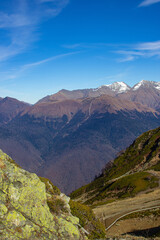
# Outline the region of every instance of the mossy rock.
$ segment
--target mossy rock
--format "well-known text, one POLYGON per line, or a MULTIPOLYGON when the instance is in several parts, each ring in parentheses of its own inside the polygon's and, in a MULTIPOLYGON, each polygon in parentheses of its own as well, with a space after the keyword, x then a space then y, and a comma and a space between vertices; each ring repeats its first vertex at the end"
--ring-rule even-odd
POLYGON ((64 240, 68 239, 75 240, 82 240, 87 238, 79 227, 78 222, 71 214, 66 203, 66 202, 60 193, 59 189, 54 186, 48 179, 40 178, 35 174, 26 171, 22 169, 4 153, 0 149, 0 240, 17 240, 21 239, 28 240, 57 240, 61 239, 64 240), (56 201, 50 205, 49 199, 56 199, 56 201), (51 211, 54 203, 55 211, 51 211), (65 213, 61 209, 68 209, 65 213))

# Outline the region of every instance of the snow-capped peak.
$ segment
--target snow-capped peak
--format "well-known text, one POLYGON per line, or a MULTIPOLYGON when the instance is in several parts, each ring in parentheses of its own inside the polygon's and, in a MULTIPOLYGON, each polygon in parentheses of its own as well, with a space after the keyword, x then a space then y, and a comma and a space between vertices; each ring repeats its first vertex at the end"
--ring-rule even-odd
POLYGON ((156 82, 152 81, 143 80, 141 81, 132 88, 132 90, 136 91, 137 90, 142 86, 150 87, 155 88, 159 90, 160 90, 160 82, 156 82))
POLYGON ((126 84, 123 82, 115 82, 115 83, 107 85, 104 85, 109 88, 113 91, 116 91, 118 93, 122 93, 127 91, 130 90, 130 87, 126 84))
POLYGON ((141 81, 133 87, 133 89, 134 91, 140 88, 141 86, 145 84, 145 80, 143 80, 141 81))

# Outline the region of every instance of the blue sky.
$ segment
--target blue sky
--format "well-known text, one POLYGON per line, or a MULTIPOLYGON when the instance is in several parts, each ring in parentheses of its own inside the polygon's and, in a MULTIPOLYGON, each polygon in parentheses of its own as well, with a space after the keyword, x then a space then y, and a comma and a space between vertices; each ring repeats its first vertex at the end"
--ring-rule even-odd
POLYGON ((143 79, 154 81, 160 81, 160 0, 75 0, 6 0, 0 2, 0 97, 9 96, 32 103, 47 95, 52 94, 63 88, 70 90, 80 88, 93 88, 118 81, 123 81, 132 86, 143 79))

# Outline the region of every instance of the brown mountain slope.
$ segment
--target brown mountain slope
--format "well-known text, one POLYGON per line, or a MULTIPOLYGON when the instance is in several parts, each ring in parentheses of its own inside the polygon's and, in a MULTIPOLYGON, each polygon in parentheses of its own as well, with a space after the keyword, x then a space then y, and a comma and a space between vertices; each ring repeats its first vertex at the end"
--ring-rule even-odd
POLYGON ((64 89, 55 94, 46 97, 40 100, 38 103, 44 103, 61 101, 70 99, 72 100, 90 98, 94 98, 98 97, 102 95, 107 95, 109 96, 122 98, 133 102, 137 102, 149 107, 150 107, 158 111, 160 111, 160 84, 156 82, 152 81, 149 81, 143 80, 137 84, 133 87, 132 88, 125 84, 126 83, 120 82, 114 83, 109 85, 105 85, 95 89, 86 89, 69 91, 64 89))
POLYGON ((14 118, 19 114, 29 107, 29 104, 19 101, 16 99, 8 97, 5 98, 1 99, 0 100, 0 124, 2 124, 6 123, 10 121, 14 118))
POLYGON ((107 112, 111 113, 115 113, 118 111, 128 111, 147 112, 151 112, 154 114, 158 114, 155 110, 141 104, 127 100, 124 101, 123 99, 117 97, 117 98, 111 96, 105 95, 101 95, 101 96, 93 98, 89 98, 73 100, 70 99, 53 102, 38 103, 34 105, 30 108, 23 112, 22 115, 26 114, 31 115, 37 117, 50 117, 57 118, 62 117, 65 115, 70 119, 79 111, 83 112, 84 114, 89 115, 96 113, 103 113, 107 112))
POLYGON ((11 155, 22 166, 27 169, 36 171, 38 174, 49 178, 64 191, 68 193, 84 184, 90 182, 94 177, 104 166, 107 162, 115 157, 116 153, 125 148, 141 133, 149 129, 159 126, 160 118, 158 114, 152 109, 145 107, 140 104, 104 95, 96 98, 92 98, 73 100, 69 100, 54 102, 36 104, 18 116, 6 125, 0 128, 0 140, 1 148, 11 155))
POLYGON ((47 102, 52 102, 61 100, 74 99, 80 99, 89 98, 98 97, 102 95, 116 96, 119 93, 126 91, 127 91, 131 88, 128 85, 122 82, 119 82, 108 85, 104 85, 98 88, 92 89, 94 88, 89 89, 85 89, 73 90, 71 91, 63 89, 58 92, 58 93, 47 96, 39 101, 38 103, 47 102))

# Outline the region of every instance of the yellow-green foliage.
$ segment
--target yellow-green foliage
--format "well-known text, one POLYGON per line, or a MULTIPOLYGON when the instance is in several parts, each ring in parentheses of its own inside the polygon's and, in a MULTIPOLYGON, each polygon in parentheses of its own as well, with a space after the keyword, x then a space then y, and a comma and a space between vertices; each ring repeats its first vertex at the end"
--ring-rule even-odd
POLYGON ((78 217, 80 221, 80 225, 83 227, 90 233, 88 237, 90 239, 104 239, 105 237, 105 228, 103 224, 98 220, 96 218, 91 208, 83 204, 81 204, 77 202, 70 200, 69 205, 70 203, 71 212, 74 216, 78 217))

